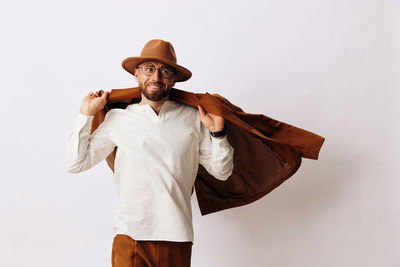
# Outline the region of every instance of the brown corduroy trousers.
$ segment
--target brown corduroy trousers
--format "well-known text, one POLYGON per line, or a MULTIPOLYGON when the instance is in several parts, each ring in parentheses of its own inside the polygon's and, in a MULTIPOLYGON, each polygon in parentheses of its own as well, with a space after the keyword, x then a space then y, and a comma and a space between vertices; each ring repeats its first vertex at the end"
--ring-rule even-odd
POLYGON ((114 238, 112 248, 112 267, 190 267, 192 247, 192 242, 154 241, 148 241, 136 240, 126 235, 118 234, 114 238))

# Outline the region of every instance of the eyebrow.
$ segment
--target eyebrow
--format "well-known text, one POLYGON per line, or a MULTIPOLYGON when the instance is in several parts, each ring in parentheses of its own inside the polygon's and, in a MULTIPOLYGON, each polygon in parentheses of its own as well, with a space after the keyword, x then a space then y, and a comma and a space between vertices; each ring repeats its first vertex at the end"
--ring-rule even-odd
MULTIPOLYGON (((137 66, 146 65, 144 64, 149 64, 156 65, 156 63, 152 62, 143 62, 141 63, 137 66)), ((160 67, 165 67, 169 68, 174 69, 173 67, 167 64, 163 63, 162 63, 160 67)))

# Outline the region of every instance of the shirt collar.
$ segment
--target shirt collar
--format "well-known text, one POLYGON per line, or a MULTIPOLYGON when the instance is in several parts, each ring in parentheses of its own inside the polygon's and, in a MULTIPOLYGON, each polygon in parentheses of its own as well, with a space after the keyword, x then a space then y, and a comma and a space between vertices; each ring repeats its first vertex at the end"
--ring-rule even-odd
MULTIPOLYGON (((152 109, 150 105, 150 104, 139 105, 138 103, 133 103, 135 104, 131 104, 126 107, 127 110, 136 110, 144 112, 150 111, 156 113, 152 109)), ((173 101, 168 99, 164 101, 163 105, 160 110, 160 114, 161 112, 165 113, 164 112, 177 104, 176 101, 173 101)))

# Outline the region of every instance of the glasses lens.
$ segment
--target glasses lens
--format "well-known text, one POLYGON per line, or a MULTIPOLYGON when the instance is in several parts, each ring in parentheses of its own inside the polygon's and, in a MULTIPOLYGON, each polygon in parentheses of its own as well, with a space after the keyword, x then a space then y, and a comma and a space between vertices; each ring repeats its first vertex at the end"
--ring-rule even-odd
POLYGON ((168 78, 171 77, 171 76, 173 72, 170 68, 164 67, 160 68, 160 69, 162 77, 168 78))
POLYGON ((144 65, 142 68, 145 75, 150 76, 154 73, 156 69, 154 65, 150 64, 148 65, 144 65))

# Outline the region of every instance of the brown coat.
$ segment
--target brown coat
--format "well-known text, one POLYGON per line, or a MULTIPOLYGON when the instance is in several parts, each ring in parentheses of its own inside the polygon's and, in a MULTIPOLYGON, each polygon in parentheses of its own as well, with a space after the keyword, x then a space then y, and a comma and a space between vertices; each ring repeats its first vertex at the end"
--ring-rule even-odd
MULTIPOLYGON (((316 160, 322 145, 325 139, 317 134, 304 130, 259 114, 252 114, 246 113, 240 108, 234 105, 218 94, 201 93, 194 93, 172 88, 169 99, 195 107, 199 104, 203 106, 206 111, 224 117, 226 126, 228 130, 227 138, 234 150, 234 166, 233 173, 226 182, 214 178, 200 164, 195 183, 195 188, 201 214, 204 215, 226 209, 248 204, 266 195, 294 174, 300 166, 302 157, 316 160)), ((125 108, 130 104, 140 101, 141 94, 139 87, 123 89, 113 89, 109 94, 105 108, 96 114, 92 123, 91 133, 101 124, 107 111, 113 108, 125 108)), ((106 158, 107 163, 113 172, 116 149, 106 158)), ((95 93, 100 96, 104 92, 100 90, 95 93)))

